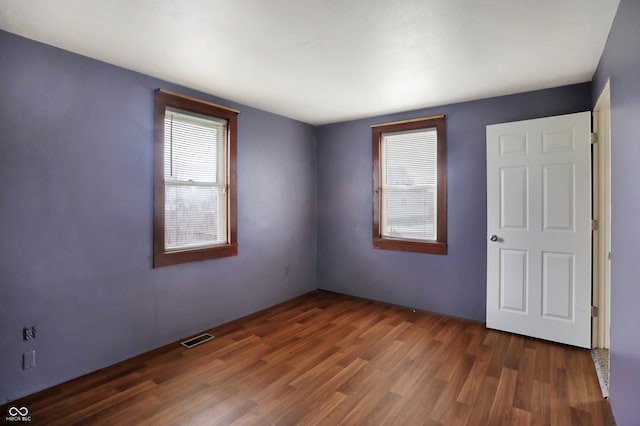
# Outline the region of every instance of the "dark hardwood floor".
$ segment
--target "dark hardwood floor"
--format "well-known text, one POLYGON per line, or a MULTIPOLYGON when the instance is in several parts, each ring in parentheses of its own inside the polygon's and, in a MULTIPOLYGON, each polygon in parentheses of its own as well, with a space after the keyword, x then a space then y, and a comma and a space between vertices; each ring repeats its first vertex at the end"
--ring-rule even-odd
POLYGON ((3 413, 10 406, 28 406, 33 423, 51 425, 89 424, 212 425, 324 424, 421 425, 614 425, 608 401, 602 398, 589 351, 485 329, 482 324, 435 315, 320 291, 303 296, 250 316, 209 330, 217 339, 188 350, 175 343, 3 406, 3 413))

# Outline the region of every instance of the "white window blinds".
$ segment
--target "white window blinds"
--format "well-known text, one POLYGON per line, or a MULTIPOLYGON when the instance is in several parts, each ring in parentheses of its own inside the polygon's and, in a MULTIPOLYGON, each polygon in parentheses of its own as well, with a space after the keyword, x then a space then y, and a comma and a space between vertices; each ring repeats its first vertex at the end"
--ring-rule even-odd
POLYGON ((381 154, 382 154, 382 237, 428 241, 437 241, 437 132, 435 128, 383 134, 381 154))
POLYGON ((169 251, 213 246, 227 243, 226 193, 225 189, 226 179, 226 155, 225 151, 226 121, 215 119, 168 108, 165 112, 164 127, 164 178, 165 200, 165 250, 169 251))

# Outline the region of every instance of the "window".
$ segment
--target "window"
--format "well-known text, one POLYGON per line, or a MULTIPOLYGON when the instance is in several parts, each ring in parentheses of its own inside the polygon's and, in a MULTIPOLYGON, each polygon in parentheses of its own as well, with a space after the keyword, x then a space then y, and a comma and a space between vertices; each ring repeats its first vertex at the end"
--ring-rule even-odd
POLYGON ((436 116, 372 126, 373 138, 373 246, 377 248, 439 254, 447 254, 446 204, 446 161, 445 116, 436 116))
POLYGON ((155 100, 154 226, 154 267, 236 255, 237 251, 236 189, 236 145, 237 111, 163 90, 157 90, 155 100))

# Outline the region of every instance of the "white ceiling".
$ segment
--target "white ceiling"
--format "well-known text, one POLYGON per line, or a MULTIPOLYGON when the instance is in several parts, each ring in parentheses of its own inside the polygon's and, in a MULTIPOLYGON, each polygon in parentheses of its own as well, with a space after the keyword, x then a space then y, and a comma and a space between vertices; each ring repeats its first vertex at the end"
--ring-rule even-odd
POLYGON ((312 124, 321 124, 587 81, 593 76, 620 0, 225 0, 0 0, 0 28, 39 41, 100 60, 312 124))

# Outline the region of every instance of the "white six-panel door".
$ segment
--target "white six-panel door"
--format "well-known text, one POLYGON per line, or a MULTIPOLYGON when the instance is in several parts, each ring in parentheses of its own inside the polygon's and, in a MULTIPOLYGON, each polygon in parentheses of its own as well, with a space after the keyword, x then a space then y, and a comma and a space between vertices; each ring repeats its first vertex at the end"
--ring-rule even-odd
POLYGON ((581 113, 487 126, 487 318, 487 327, 587 348, 591 346, 591 183, 590 112, 581 113))

